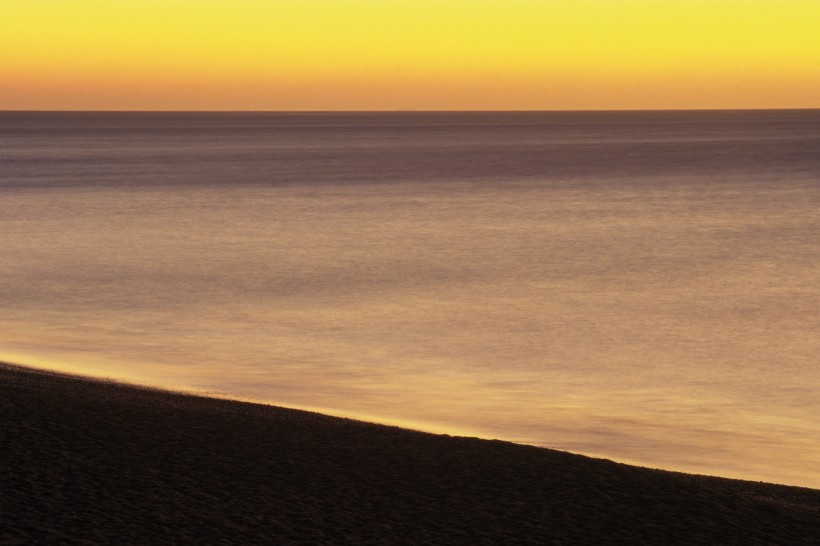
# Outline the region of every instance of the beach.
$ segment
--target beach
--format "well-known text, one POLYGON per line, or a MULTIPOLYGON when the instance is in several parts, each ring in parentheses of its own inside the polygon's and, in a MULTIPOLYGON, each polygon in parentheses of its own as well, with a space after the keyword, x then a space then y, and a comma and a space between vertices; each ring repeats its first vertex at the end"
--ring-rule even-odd
POLYGON ((431 434, 278 407, 189 395, 4 365, 0 367, 0 480, 0 543, 136 543, 419 544, 820 544, 820 490, 652 470, 541 448, 473 438, 431 434))
POLYGON ((0 18, 0 520, 0 544, 543 545, 820 545, 820 175, 820 1, 386 1, 134 0, 6 2, 0 18))

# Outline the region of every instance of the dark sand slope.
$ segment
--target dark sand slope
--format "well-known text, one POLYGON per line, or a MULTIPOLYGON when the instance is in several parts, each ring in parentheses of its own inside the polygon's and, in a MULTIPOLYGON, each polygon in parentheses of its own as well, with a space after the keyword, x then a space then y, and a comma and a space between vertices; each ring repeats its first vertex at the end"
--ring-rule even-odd
POLYGON ((279 408, 161 392, 0 366, 0 543, 89 542, 110 544, 173 542, 222 543, 345 543, 722 544, 820 544, 820 491, 649 470, 560 452, 501 442, 434 435, 279 408))

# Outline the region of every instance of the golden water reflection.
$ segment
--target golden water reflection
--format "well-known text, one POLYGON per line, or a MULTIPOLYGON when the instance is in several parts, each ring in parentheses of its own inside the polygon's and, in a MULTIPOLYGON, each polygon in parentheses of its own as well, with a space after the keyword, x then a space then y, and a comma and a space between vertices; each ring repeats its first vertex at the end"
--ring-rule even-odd
POLYGON ((0 359, 128 380, 225 394, 438 431, 506 439, 669 469, 820 487, 820 392, 817 271, 818 193, 811 184, 749 188, 693 183, 656 187, 647 199, 646 188, 624 185, 600 195, 585 189, 524 183, 503 188, 398 184, 387 190, 352 185, 322 193, 298 188, 176 189, 25 192, 7 196, 0 270, 6 283, 7 308, 0 319, 0 359))

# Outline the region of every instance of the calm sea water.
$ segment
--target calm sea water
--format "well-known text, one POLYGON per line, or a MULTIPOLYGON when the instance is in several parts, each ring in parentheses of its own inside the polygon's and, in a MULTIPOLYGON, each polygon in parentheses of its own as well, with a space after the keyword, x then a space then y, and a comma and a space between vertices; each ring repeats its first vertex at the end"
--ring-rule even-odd
POLYGON ((292 114, 0 113, 0 358, 6 361, 250 398, 432 430, 513 440, 665 468, 820 487, 820 111, 753 112, 292 114))

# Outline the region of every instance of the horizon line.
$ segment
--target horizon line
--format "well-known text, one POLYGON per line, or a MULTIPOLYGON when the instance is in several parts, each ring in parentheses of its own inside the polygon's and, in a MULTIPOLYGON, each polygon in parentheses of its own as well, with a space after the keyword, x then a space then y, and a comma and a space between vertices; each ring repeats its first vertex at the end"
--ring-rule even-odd
POLYGON ((4 109, 0 108, 0 113, 154 113, 230 113, 237 114, 241 113, 256 114, 272 113, 279 114, 358 114, 381 113, 393 114, 432 113, 585 113, 608 112, 720 112, 787 111, 820 111, 820 106, 812 107, 752 108, 617 108, 610 109, 602 108, 578 109, 418 109, 364 109, 360 110, 306 109, 281 110, 271 109, 193 109, 189 110, 183 109, 4 109))

